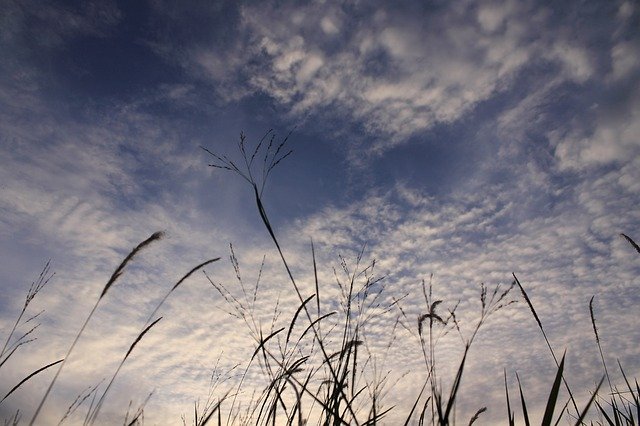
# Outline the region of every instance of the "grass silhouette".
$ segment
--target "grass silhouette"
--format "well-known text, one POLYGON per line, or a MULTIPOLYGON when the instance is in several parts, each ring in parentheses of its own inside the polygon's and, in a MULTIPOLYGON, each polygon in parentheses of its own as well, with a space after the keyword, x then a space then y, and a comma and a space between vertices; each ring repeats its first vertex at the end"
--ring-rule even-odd
MULTIPOLYGON (((592 392, 590 399, 581 405, 576 399, 565 377, 565 355, 558 357, 547 336, 543 323, 522 283, 514 273, 511 285, 488 288, 482 284, 479 293, 479 316, 468 335, 461 329, 457 311, 458 304, 435 298, 432 280, 422 282, 423 309, 417 318, 409 317, 404 306, 406 295, 393 295, 389 304, 381 296, 386 290, 384 279, 375 275, 376 261, 364 261, 364 246, 351 263, 340 256, 340 267, 333 271, 340 299, 332 304, 322 303, 315 247, 311 240, 310 251, 313 282, 303 286, 294 274, 263 203, 263 195, 270 173, 293 153, 288 147, 289 134, 280 142, 270 130, 251 148, 247 143, 245 134, 241 133, 238 148, 240 159, 235 160, 202 147, 212 159, 211 167, 235 173, 250 185, 260 220, 276 249, 290 288, 297 299, 296 309, 281 328, 276 326, 276 318, 282 314, 276 304, 271 324, 267 327, 257 318, 256 303, 260 294, 264 257, 253 285, 249 285, 243 276, 233 245, 229 245, 229 258, 238 286, 234 288, 218 281, 202 268, 220 260, 218 256, 195 266, 173 285, 153 310, 106 385, 98 384, 81 391, 59 422, 66 423, 85 401, 91 401, 82 420, 83 425, 100 424, 100 412, 116 378, 137 345, 162 320, 155 315, 173 292, 196 272, 201 270, 232 316, 241 319, 254 346, 245 363, 232 368, 239 371, 236 382, 230 376, 212 375, 209 396, 204 404, 194 403, 193 425, 219 424, 372 425, 384 423, 394 406, 384 406, 384 397, 393 387, 387 372, 379 372, 374 355, 368 346, 367 324, 385 315, 397 315, 387 348, 395 344, 395 327, 402 327, 416 338, 423 358, 425 379, 415 384, 409 411, 401 414, 404 424, 455 425, 455 411, 467 364, 480 331, 492 317, 516 301, 516 286, 538 327, 556 367, 540 424, 548 426, 564 420, 577 425, 586 424, 587 415, 594 410, 600 420, 589 420, 588 424, 635 425, 640 417, 640 388, 637 381, 628 377, 618 362, 618 367, 624 379, 624 386, 618 388, 611 380, 596 322, 594 298, 589 303, 591 321, 603 369, 602 379, 592 392), (462 351, 454 374, 445 381, 436 349, 441 338, 450 333, 459 335, 462 351), (240 401, 252 366, 258 366, 267 382, 263 388, 253 389, 250 402, 240 401), (607 397, 598 393, 605 379, 609 389, 607 397), (566 388, 569 398, 562 407, 561 387, 566 388)), ((113 287, 139 252, 163 238, 158 231, 136 246, 114 270, 64 356, 27 375, 3 396, 0 405, 33 377, 56 366, 57 370, 28 424, 38 424, 38 417, 69 357, 104 297, 113 287)), ((24 303, 0 353, 0 367, 30 344, 38 325, 32 325, 43 312, 27 317, 31 302, 53 276, 49 261, 29 289, 24 303)), ((514 407, 519 404, 525 426, 533 424, 523 387, 517 373, 519 403, 515 404, 507 383, 508 369, 504 368, 504 383, 508 425, 516 425, 514 407)), ((136 411, 127 410, 124 424, 131 425, 144 423, 144 402, 136 411)), ((460 422, 470 425, 480 420, 487 407, 473 407, 473 416, 460 422)), ((19 424, 22 416, 18 410, 5 424, 19 424)), ((626 234, 620 234, 635 250, 640 251, 634 240, 626 234)))

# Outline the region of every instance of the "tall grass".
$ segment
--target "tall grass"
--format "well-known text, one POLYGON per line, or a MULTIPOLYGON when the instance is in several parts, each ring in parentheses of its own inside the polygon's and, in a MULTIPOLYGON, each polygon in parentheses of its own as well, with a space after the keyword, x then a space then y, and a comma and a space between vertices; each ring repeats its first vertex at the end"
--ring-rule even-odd
MULTIPOLYGON (((288 288, 297 300, 294 310, 286 314, 277 301, 270 321, 263 322, 258 304, 263 290, 264 256, 255 279, 247 280, 233 246, 229 245, 229 260, 236 283, 224 283, 202 269, 221 259, 217 257, 196 265, 171 286, 152 311, 108 380, 85 388, 69 406, 58 424, 66 423, 84 404, 88 404, 82 421, 83 425, 101 424, 100 413, 121 370, 143 338, 162 324, 157 314, 173 292, 200 269, 229 314, 243 323, 254 348, 243 361, 224 374, 215 369, 211 377, 209 394, 204 402, 194 402, 190 423, 197 426, 210 424, 301 425, 374 425, 389 422, 389 413, 400 409, 385 403, 395 384, 391 371, 381 367, 372 346, 389 349, 399 344, 397 334, 401 328, 414 338, 422 357, 421 381, 412 380, 413 391, 407 411, 395 415, 406 425, 453 425, 468 364, 475 342, 492 317, 519 300, 526 304, 555 365, 555 375, 549 378, 549 389, 540 425, 553 425, 565 421, 577 425, 587 424, 588 415, 599 416, 588 424, 635 425, 640 417, 639 388, 637 380, 628 377, 619 362, 617 366, 624 380, 624 386, 617 387, 611 377, 596 319, 595 297, 589 303, 590 318, 603 371, 594 373, 594 378, 602 376, 587 402, 578 403, 565 375, 565 355, 552 346, 543 322, 522 282, 513 274, 511 284, 490 287, 480 284, 478 301, 478 317, 469 330, 462 328, 458 310, 459 301, 448 301, 438 298, 431 278, 421 284, 422 308, 417 316, 407 314, 407 294, 386 296, 385 278, 376 274, 376 260, 365 261, 365 246, 350 260, 339 255, 339 267, 333 269, 333 283, 321 282, 314 243, 310 241, 309 252, 310 283, 296 276, 263 202, 264 192, 271 172, 293 153, 288 147, 289 134, 279 142, 270 130, 253 146, 249 146, 243 133, 238 143, 239 160, 203 148, 213 159, 210 167, 233 172, 249 184, 260 220, 276 251, 288 288), (461 348, 452 374, 446 372, 438 349, 443 337, 455 335, 461 348), (392 326, 386 343, 368 333, 368 326, 381 318, 391 319, 392 326), (332 285, 339 298, 327 304, 324 289, 332 285), (264 379, 264 386, 257 387, 251 378, 257 368, 264 379), (606 378, 609 393, 605 396, 598 392, 606 378), (562 387, 569 397, 562 401, 562 387)), ((74 349, 99 306, 139 253, 163 237, 158 231, 133 248, 114 270, 63 357, 28 374, 3 396, 0 405, 33 377, 58 366, 29 423, 38 424, 39 415, 74 349)), ((0 352, 0 367, 32 342, 40 313, 28 315, 30 304, 53 276, 48 262, 32 285, 0 352)), ((504 368, 506 423, 516 425, 515 407, 519 405, 524 425, 537 423, 530 412, 530 399, 517 372, 518 393, 515 399, 508 385, 508 376, 514 373, 504 368)), ((126 425, 143 424, 146 401, 136 409, 128 408, 123 420, 126 425)), ((483 420, 487 407, 479 406, 464 410, 474 414, 456 422, 470 425, 483 420)), ((19 411, 4 423, 17 425, 22 419, 19 411)), ((631 236, 620 234, 635 250, 640 251, 631 236)), ((187 426, 187 416, 183 414, 182 423, 187 426)))
MULTIPOLYGON (((132 249, 116 268, 100 293, 93 307, 85 319, 68 349, 64 358, 48 364, 31 373, 18 383, 0 400, 0 404, 34 376, 48 369, 57 365, 57 370, 44 393, 28 425, 35 425, 39 415, 65 365, 65 361, 69 358, 89 323, 105 296, 123 274, 127 266, 142 250, 163 237, 163 232, 156 232, 132 249)), ((142 338, 163 318, 153 318, 171 294, 188 278, 197 271, 220 259, 215 258, 204 262, 193 268, 173 285, 151 313, 143 328, 130 346, 104 390, 96 401, 99 389, 99 384, 82 391, 69 407, 60 421, 61 424, 70 417, 88 398, 93 397, 83 423, 85 425, 95 424, 100 410, 113 383, 124 364, 142 338)), ((32 336, 39 324, 34 325, 15 339, 14 335, 19 327, 34 322, 44 312, 42 311, 23 320, 29 306, 37 295, 54 276, 50 271, 50 262, 47 262, 37 279, 30 286, 23 306, 14 324, 7 337, 0 354, 0 368, 4 365, 19 349, 35 340, 32 336)), ((137 424, 143 416, 143 407, 139 407, 130 420, 128 414, 126 424, 137 424)), ((21 414, 17 411, 12 419, 4 419, 11 424, 18 424, 21 419, 21 414)))
MULTIPOLYGON (((380 393, 370 392, 366 404, 369 408, 367 418, 360 417, 355 401, 364 392, 355 385, 358 364, 358 349, 362 344, 362 311, 352 319, 351 305, 355 272, 345 286, 338 280, 343 300, 343 319, 339 331, 342 335, 341 344, 338 351, 328 355, 326 348, 327 335, 320 332, 321 323, 336 312, 321 314, 317 267, 313 244, 311 248, 316 293, 303 296, 290 268, 262 201, 262 197, 267 178, 274 167, 292 153, 285 148, 288 136, 280 144, 274 143, 274 134, 269 130, 253 149, 247 149, 245 134, 241 134, 238 146, 242 161, 235 161, 204 148, 215 160, 209 166, 234 172, 243 178, 253 189, 256 206, 265 227, 278 252, 300 304, 289 327, 286 340, 288 344, 292 328, 302 311, 308 325, 306 331, 311 330, 314 344, 319 348, 322 364, 328 367, 322 383, 328 387, 321 402, 308 388, 310 380, 317 372, 312 369, 304 382, 294 378, 311 357, 307 355, 292 362, 284 357, 278 360, 266 348, 267 342, 282 333, 284 329, 273 330, 266 338, 254 331, 257 347, 254 357, 261 352, 265 362, 272 358, 280 369, 275 373, 268 369, 272 381, 266 393, 275 390, 275 397, 266 411, 261 410, 257 419, 266 424, 271 417, 274 423, 278 400, 287 414, 282 398, 285 386, 277 387, 283 377, 300 385, 300 389, 295 388, 295 407, 302 406, 303 395, 310 395, 322 408, 317 424, 376 424, 392 407, 380 410, 380 393), (312 299, 316 300, 315 317, 309 307, 312 299), (296 369, 286 370, 288 360, 296 369), (351 388, 351 399, 344 393, 347 388, 351 388), (256 162, 262 149, 263 160, 256 162), (261 164, 261 171, 254 168, 255 164, 261 164)), ((597 400, 602 379, 583 408, 579 409, 572 391, 564 375, 565 356, 558 358, 531 300, 517 277, 513 273, 513 283, 505 288, 497 285, 491 292, 482 284, 480 294, 480 317, 469 336, 463 336, 456 315, 457 303, 444 314, 438 313, 443 301, 434 299, 431 282, 422 286, 426 309, 418 318, 416 326, 427 375, 406 418, 405 423, 449 425, 455 422, 453 414, 470 350, 479 331, 493 314, 515 302, 510 295, 513 288, 517 286, 532 315, 551 354, 557 369, 548 397, 541 425, 557 424, 565 415, 577 424, 582 424, 593 403, 601 407, 597 400), (449 391, 445 392, 438 377, 435 347, 439 337, 454 330, 461 336, 463 348, 462 356, 449 391), (557 415, 556 407, 561 384, 570 397, 557 415), (570 403, 572 411, 567 410, 570 403)), ((620 424, 620 418, 635 425, 631 408, 634 404, 627 401, 624 409, 619 407, 621 393, 610 386, 612 395, 617 395, 608 403, 614 413, 615 422, 609 424, 620 424)), ((410 320, 401 306, 402 297, 391 304, 400 311, 403 327, 410 330, 410 320)), ((525 397, 518 377, 520 397, 525 423, 530 424, 525 397)), ((622 370, 632 402, 638 407, 638 389, 633 390, 622 370)), ((509 424, 515 423, 510 404, 504 371, 509 424)), ((469 420, 469 424, 474 423, 487 408, 481 406, 469 420)), ((220 285, 213 285, 228 302, 230 293, 220 285)), ((590 304, 594 332, 601 357, 602 352, 593 316, 593 310, 590 304)), ((627 234, 620 234, 639 252, 638 246, 627 234)), ((341 264, 347 277, 351 275, 342 258, 341 264)), ((289 424, 293 423, 294 416, 286 416, 289 424)), ((356 260, 356 270, 361 260, 362 252, 356 260)), ((604 409, 599 410, 608 419, 604 409)), ((640 410, 635 417, 640 418, 640 410)))

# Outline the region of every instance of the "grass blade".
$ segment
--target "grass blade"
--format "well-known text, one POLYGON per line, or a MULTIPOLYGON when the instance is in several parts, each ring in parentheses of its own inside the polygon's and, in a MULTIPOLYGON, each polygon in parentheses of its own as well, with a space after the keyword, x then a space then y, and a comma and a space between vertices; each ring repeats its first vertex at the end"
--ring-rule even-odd
POLYGON ((614 426, 614 423, 609 416, 606 411, 598 402, 599 401, 595 401, 595 403, 598 408, 600 412, 603 416, 607 422, 609 426, 614 426))
POLYGON ((575 426, 579 426, 582 422, 588 411, 591 405, 594 401, 601 386, 605 378, 604 376, 603 376, 596 388, 591 397, 580 416, 578 418, 575 424, 575 426))
MULTIPOLYGON (((514 273, 512 273, 514 279, 522 294, 540 329, 544 339, 551 353, 555 363, 558 368, 559 366, 558 360, 547 336, 540 319, 537 314, 530 299, 527 294, 520 282, 514 273)), ((577 416, 579 415, 579 411, 571 390, 563 376, 562 380, 566 388, 575 411, 577 416)))
POLYGON ((287 335, 286 340, 287 344, 289 342, 292 331, 295 324, 300 313, 305 307, 308 302, 315 297, 315 294, 310 296, 306 299, 304 301, 298 308, 295 313, 295 314, 290 324, 287 335))
MULTIPOLYGON (((509 426, 514 426, 514 414, 511 408, 510 400, 509 395, 507 379, 506 372, 506 368, 504 371, 505 395, 506 393, 507 410, 509 426)), ((472 423, 471 421, 470 424, 472 423)))
POLYGON ((143 249, 153 242, 159 240, 165 235, 160 231, 154 233, 148 238, 136 246, 125 258, 116 269, 111 276, 89 314, 74 339, 59 367, 35 411, 31 420, 28 426, 33 426, 52 389, 64 366, 66 361, 69 357, 76 345, 93 315, 97 309, 100 302, 110 288, 122 274, 127 264, 143 249))
POLYGON ((420 392, 413 405, 405 421, 404 426, 408 425, 422 395, 427 385, 428 381, 425 381, 420 392))
POLYGON ((47 369, 57 364, 62 362, 64 359, 59 359, 61 360, 56 361, 38 369, 33 372, 27 376, 22 380, 7 393, 0 401, 0 403, 2 402, 16 390, 23 384, 33 377, 34 376, 47 369))
POLYGON ((473 426, 471 425, 478 419, 480 414, 481 414, 487 410, 487 407, 482 407, 476 412, 470 420, 469 422, 469 426, 473 426))
POLYGON ((550 393, 547 402, 541 426, 551 426, 555 407, 558 398, 559 390, 563 375, 564 363, 565 359, 565 355, 563 355, 557 370, 556 376, 550 393))
POLYGON ((516 372, 516 377, 518 382, 519 390, 523 414, 523 417, 525 422, 525 426, 530 426, 530 422, 527 407, 523 393, 520 380, 518 375, 516 372))

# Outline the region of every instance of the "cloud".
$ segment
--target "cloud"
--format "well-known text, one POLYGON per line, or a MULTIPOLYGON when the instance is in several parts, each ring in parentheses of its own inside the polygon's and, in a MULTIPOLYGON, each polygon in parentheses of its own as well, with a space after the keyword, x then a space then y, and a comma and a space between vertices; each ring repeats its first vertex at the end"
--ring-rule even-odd
POLYGON ((640 129, 640 104, 637 100, 637 94, 633 91, 616 103, 601 105, 593 114, 596 118, 593 127, 585 129, 578 124, 566 135, 550 134, 551 139, 555 146, 555 154, 559 161, 559 167, 566 169, 580 169, 589 167, 614 163, 626 162, 640 153, 640 139, 637 134, 640 129))
POLYGON ((637 71, 640 66, 640 55, 637 48, 638 46, 631 42, 623 42, 618 43, 613 47, 611 52, 612 70, 612 76, 614 80, 619 80, 630 76, 635 71, 637 71))
MULTIPOLYGON (((245 35, 226 47, 199 42, 182 65, 192 72, 208 79, 228 98, 242 99, 253 94, 267 94, 283 107, 294 121, 310 115, 322 117, 327 123, 338 117, 362 123, 366 132, 374 138, 374 150, 383 151, 438 124, 452 123, 475 109, 478 105, 507 91, 520 90, 516 84, 521 73, 539 67, 547 67, 547 72, 539 75, 542 82, 586 84, 598 75, 602 53, 589 47, 589 42, 578 30, 568 29, 561 24, 572 16, 570 11, 540 7, 532 2, 509 2, 505 5, 487 1, 470 8, 451 5, 423 13, 410 7, 387 10, 372 4, 341 7, 331 2, 310 4, 303 7, 286 2, 275 8, 265 3, 248 3, 240 7, 238 27, 245 35), (340 31, 340 43, 335 40, 336 31, 340 31), (343 25, 351 19, 352 25, 343 25)), ((624 64, 619 61, 616 73, 623 73, 624 64)))
MULTIPOLYGON (((622 30, 585 31, 593 16, 574 22, 571 6, 542 6, 533 2, 451 4, 425 12, 410 6, 388 10, 372 4, 313 3, 302 7, 284 2, 279 9, 268 3, 171 4, 155 0, 144 46, 187 72, 126 99, 80 100, 80 113, 61 98, 50 99, 46 82, 57 79, 26 54, 63 51, 76 36, 108 37, 123 17, 106 3, 66 10, 51 5, 26 15, 20 9, 3 29, 3 51, 10 53, 1 87, 0 236, 7 297, 0 315, 4 330, 23 297, 18 283, 28 284, 33 267, 52 254, 58 278, 36 302, 47 309, 37 344, 2 373, 2 383, 14 383, 64 350, 110 273, 132 247, 155 230, 164 229, 169 236, 136 259, 100 308, 49 406, 52 421, 82 389, 109 375, 163 293, 196 263, 217 255, 225 259, 207 269, 215 283, 224 283, 244 306, 252 306, 255 320, 227 315, 232 308, 199 273, 186 283, 167 301, 161 323, 142 341, 120 377, 103 419, 121 416, 131 397, 141 402, 151 388, 158 389, 147 410, 147 421, 165 421, 193 408, 193 398, 208 395, 207 379, 221 351, 220 368, 233 376, 228 384, 238 383, 234 364, 245 361, 255 348, 251 332, 287 326, 299 303, 266 231, 260 228, 249 188, 230 176, 206 173, 198 144, 228 153, 225 140, 239 120, 281 120, 262 111, 255 115, 256 105, 282 108, 294 122, 309 116, 309 127, 333 117, 349 142, 390 162, 388 169, 370 171, 385 182, 378 189, 355 183, 348 196, 305 217, 275 217, 285 255, 304 294, 316 292, 308 239, 314 238, 323 309, 340 309, 342 270, 353 268, 365 243, 364 258, 376 258, 375 276, 386 276, 384 292, 375 287, 381 306, 369 308, 376 315, 401 296, 407 330, 397 323, 399 309, 369 320, 365 346, 378 359, 377 372, 393 370, 386 401, 401 410, 425 370, 415 324, 425 309, 420 281, 434 274, 434 293, 449 309, 460 299, 461 327, 466 334, 479 314, 479 282, 509 284, 514 270, 527 288, 557 350, 569 347, 568 376, 583 402, 599 370, 586 303, 596 293, 596 314, 611 363, 617 356, 630 372, 638 369, 632 314, 637 292, 637 255, 618 234, 636 232, 639 217, 638 94, 632 90, 638 71, 632 27, 634 7, 629 1, 605 10, 622 30), (461 152, 471 166, 462 171, 466 182, 436 193, 424 190, 432 182, 385 155, 402 145, 423 145, 424 168, 446 166, 431 160, 431 144, 449 147, 458 135, 470 136, 461 152), (245 290, 227 259, 227 242, 233 241, 245 290), (23 44, 35 33, 44 51, 23 44), (262 282, 254 305, 251 292, 259 274, 262 282), (41 23, 32 29, 25 26, 28 18, 41 23), (219 113, 225 123, 208 123, 219 113), (252 103, 264 94, 270 102, 252 103), (470 146, 483 145, 477 155, 470 146)), ((522 302, 494 315, 472 351, 459 406, 464 419, 482 405, 490 405, 487 421, 503 419, 502 367, 518 371, 532 397, 532 410, 539 412, 555 369, 526 306, 522 302)), ((460 354, 460 337, 453 332, 440 341, 441 376, 446 387, 460 354)), ((12 406, 31 407, 48 380, 44 376, 14 398, 12 406)), ((257 388, 265 381, 256 365, 245 379, 246 389, 257 388)), ((305 177, 301 180, 310 200, 321 195, 305 177)), ((251 397, 247 391, 238 397, 245 404, 251 397)), ((338 166, 354 171, 348 159, 338 166)))
MULTIPOLYGON (((630 211, 639 194, 636 189, 625 186, 630 182, 633 164, 599 178, 589 179, 565 193, 550 213, 541 216, 528 208, 527 203, 540 203, 541 199, 522 199, 516 186, 486 189, 481 193, 446 203, 437 202, 401 185, 385 194, 371 194, 348 208, 327 208, 300 224, 294 235, 313 235, 317 251, 332 253, 341 252, 353 260, 355 246, 366 242, 368 255, 377 259, 377 270, 383 275, 392 294, 410 294, 409 300, 421 298, 418 282, 434 273, 434 296, 451 304, 461 299, 459 318, 465 318, 465 328, 477 313, 478 284, 483 281, 489 286, 510 281, 511 270, 515 272, 528 290, 557 351, 568 347, 571 383, 574 389, 587 389, 595 378, 583 373, 598 371, 592 332, 589 326, 587 303, 591 295, 596 294, 598 323, 607 328, 608 342, 620 352, 632 370, 634 350, 627 337, 617 340, 628 332, 625 309, 620 303, 620 294, 632 294, 637 271, 633 250, 617 235, 625 229, 633 229, 639 217, 630 211)), ((552 363, 525 305, 511 307, 495 316, 477 344, 485 349, 472 351, 469 369, 465 370, 467 389, 459 407, 461 415, 470 417, 475 408, 486 405, 492 407, 486 419, 502 419, 498 411, 503 402, 503 391, 488 395, 485 389, 501 389, 503 365, 511 365, 536 390, 547 388, 551 379, 540 378, 533 365, 546 366, 550 378, 553 374, 552 363), (525 355, 517 349, 531 345, 537 348, 525 355), (488 385, 493 374, 495 378, 494 386, 488 385), (490 363, 486 353, 494 354, 490 363), (474 396, 474 388, 482 397, 474 396)), ((418 345, 397 343, 408 356, 397 362, 408 370, 419 371, 421 364, 418 345)), ((407 301, 404 306, 409 318, 417 318, 423 304, 407 301)), ((538 411, 546 394, 540 392, 534 405, 538 411)), ((442 369, 457 359, 449 355, 446 362, 442 357, 442 369)), ((455 348, 455 340, 444 346, 455 348)), ((580 392, 580 400, 589 396, 580 392)))

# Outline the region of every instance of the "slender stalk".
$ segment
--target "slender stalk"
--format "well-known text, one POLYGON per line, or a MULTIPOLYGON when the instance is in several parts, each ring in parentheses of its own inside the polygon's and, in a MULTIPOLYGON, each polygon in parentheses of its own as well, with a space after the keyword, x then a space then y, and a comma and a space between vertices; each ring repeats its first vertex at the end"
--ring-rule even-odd
POLYGON ((129 253, 115 270, 103 289, 99 297, 75 337, 52 380, 49 385, 34 414, 28 426, 33 426, 36 420, 65 364, 80 338, 90 320, 97 309, 101 301, 111 287, 123 273, 126 266, 139 252, 153 242, 162 238, 164 234, 161 232, 156 232, 139 244, 129 253))

